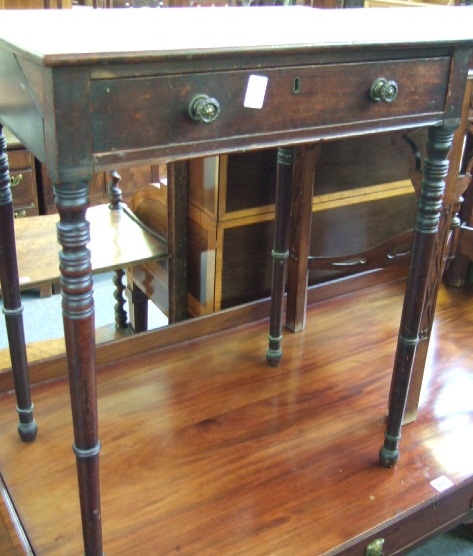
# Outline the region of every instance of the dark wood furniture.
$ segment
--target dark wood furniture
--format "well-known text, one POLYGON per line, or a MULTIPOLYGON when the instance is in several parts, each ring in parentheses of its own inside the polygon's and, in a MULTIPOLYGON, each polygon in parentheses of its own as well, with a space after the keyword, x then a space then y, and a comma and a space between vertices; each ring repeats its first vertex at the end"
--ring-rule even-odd
MULTIPOLYGON (((311 254, 318 256, 317 265, 309 274, 308 285, 332 283, 335 293, 337 280, 372 270, 375 264, 380 268, 402 265, 407 271, 411 236, 405 233, 413 228, 416 209, 416 196, 409 177, 410 167, 409 147, 400 134, 385 133, 322 143, 318 149, 312 203, 311 254), (368 249, 376 262, 368 261, 365 255, 368 249)), ((271 287, 271 249, 274 230, 274 211, 277 149, 259 150, 191 160, 189 164, 189 197, 187 266, 189 295, 188 306, 190 315, 198 316, 270 296, 271 287)), ((166 182, 160 188, 144 187, 137 191, 129 206, 165 237, 167 233, 166 182)), ((166 262, 151 262, 133 268, 128 274, 130 282, 139 286, 154 303, 165 310, 167 305, 166 276, 166 262)), ((410 136, 425 142, 425 133, 411 132, 410 136)))
MULTIPOLYGON (((130 202, 134 193, 138 187, 154 183, 159 183, 159 165, 145 164, 120 169, 120 187, 122 194, 123 201, 127 204, 130 202)), ((109 196, 108 186, 110 182, 110 177, 107 172, 97 172, 93 177, 89 185, 89 199, 90 207, 108 202, 109 196)), ((39 194, 42 202, 44 214, 57 213, 54 201, 54 188, 51 180, 47 173, 47 169, 43 163, 40 167, 40 183, 39 194)))
MULTIPOLYGON (((54 183, 60 220, 58 230, 66 343, 85 550, 87 556, 102 555, 99 473, 99 454, 90 255, 85 247, 89 237, 86 216, 88 183, 95 171, 154 160, 171 161, 250 148, 278 147, 278 188, 276 213, 285 218, 290 199, 294 157, 302 177, 295 182, 303 197, 312 187, 310 144, 317 140, 429 125, 431 157, 427 167, 403 321, 386 440, 381 458, 385 466, 396 461, 398 434, 425 295, 425 281, 435 246, 449 147, 459 121, 473 37, 462 23, 472 14, 469 8, 409 10, 409 18, 400 9, 390 13, 388 26, 384 10, 326 11, 297 8, 255 8, 96 12, 79 15, 66 12, 5 13, 0 39, 0 120, 14 132, 31 152, 44 162, 54 183), (56 35, 39 36, 35 30, 46 27, 57 29, 56 35), (16 29, 20 17, 24 35, 18 36, 16 29), (212 35, 199 32, 204 26, 213 29, 212 35), (113 35, 97 32, 105 28, 114 29, 113 35), (399 97, 393 99, 394 79, 399 97), (260 82, 269 81, 266 92, 260 82)), ((282 227, 275 244, 275 295, 271 323, 271 350, 279 349, 287 241, 282 227)), ((186 165, 175 163, 171 172, 176 190, 185 194, 186 165)), ((14 255, 4 266, 3 284, 18 287, 14 255)), ((3 164, 2 191, 8 191, 7 166, 3 164)), ((179 230, 170 219, 173 237, 179 246, 179 230)), ((10 237, 2 235, 5 248, 14 247, 10 237)), ((16 333, 22 334, 14 304, 16 333)), ((6 217, 12 205, 7 201, 2 208, 6 217)), ((307 233, 301 233, 300 247, 307 243, 307 233)), ((186 197, 173 205, 177 212, 186 197)))

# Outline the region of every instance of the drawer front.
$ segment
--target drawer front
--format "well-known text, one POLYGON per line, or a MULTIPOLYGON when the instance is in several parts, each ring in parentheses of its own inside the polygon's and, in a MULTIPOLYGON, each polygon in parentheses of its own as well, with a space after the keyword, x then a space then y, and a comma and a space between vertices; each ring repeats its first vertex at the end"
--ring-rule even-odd
POLYGON ((92 83, 91 91, 92 119, 95 153, 145 148, 151 145, 195 145, 200 142, 212 143, 216 138, 220 141, 247 136, 283 136, 287 131, 314 130, 365 122, 368 128, 379 129, 382 122, 408 118, 424 114, 440 114, 444 112, 448 85, 450 60, 447 56, 438 58, 280 68, 257 71, 234 71, 159 77, 98 80, 92 83), (205 124, 193 121, 188 114, 188 105, 195 96, 201 94, 217 99, 221 109, 220 115, 214 122, 205 124), (397 82, 399 94, 392 103, 370 101, 369 94, 372 83, 380 76, 397 82), (266 92, 251 91, 264 100, 261 108, 244 107, 251 74, 268 77, 266 92))
POLYGON ((8 153, 9 165, 10 171, 27 169, 32 168, 33 164, 33 157, 28 151, 23 149, 17 150, 9 150, 8 153))
POLYGON ((35 215, 39 215, 37 191, 34 164, 34 158, 30 152, 25 149, 12 149, 8 151, 9 165, 11 178, 13 184, 20 177, 18 184, 12 188, 14 214, 16 218, 35 215))
POLYGON ((33 170, 23 170, 20 172, 11 172, 12 182, 15 177, 21 175, 22 178, 18 185, 12 188, 13 205, 14 211, 18 213, 18 215, 27 215, 38 214, 36 184, 34 179, 33 170))
POLYGON ((443 532, 450 530, 460 523, 471 522, 471 515, 473 487, 472 480, 461 485, 453 487, 434 499, 415 508, 411 511, 384 525, 372 536, 367 536, 348 547, 346 545, 335 551, 331 555, 339 554, 345 556, 364 556, 367 552, 367 546, 376 539, 384 539, 383 554, 403 554, 423 542, 443 532))

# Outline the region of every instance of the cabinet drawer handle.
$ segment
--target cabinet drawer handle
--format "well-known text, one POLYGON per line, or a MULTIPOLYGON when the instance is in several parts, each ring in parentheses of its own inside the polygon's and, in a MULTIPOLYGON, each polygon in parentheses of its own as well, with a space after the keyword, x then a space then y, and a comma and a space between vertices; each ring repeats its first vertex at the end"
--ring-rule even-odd
POLYGON ((365 556, 383 556, 383 548, 385 540, 384 538, 380 538, 373 540, 367 547, 365 552, 365 556))
POLYGON ((372 101, 377 102, 381 101, 385 103, 392 103, 396 98, 398 94, 398 87, 397 83, 393 80, 388 80, 382 77, 375 79, 371 86, 370 91, 370 97, 372 101))
POLYGON ((217 119, 220 113, 220 106, 217 100, 206 95, 202 94, 194 97, 189 104, 188 109, 188 114, 192 120, 203 123, 212 123, 217 119))
POLYGON ((11 178, 10 185, 10 187, 15 187, 19 185, 22 181, 23 179, 23 175, 21 174, 19 174, 11 178))
POLYGON ((14 211, 14 218, 25 218, 27 214, 26 211, 27 210, 20 210, 18 211, 14 211))

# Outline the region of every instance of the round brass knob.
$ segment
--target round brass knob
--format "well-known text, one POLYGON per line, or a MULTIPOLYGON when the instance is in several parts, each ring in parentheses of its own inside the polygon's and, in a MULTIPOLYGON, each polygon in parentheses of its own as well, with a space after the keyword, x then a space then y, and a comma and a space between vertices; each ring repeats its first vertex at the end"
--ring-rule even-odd
POLYGON ((202 94, 194 97, 189 104, 188 109, 188 113, 192 120, 203 123, 212 123, 217 119, 220 113, 220 106, 217 100, 206 95, 202 94))
POLYGON ((10 185, 11 188, 16 187, 21 183, 23 179, 23 175, 22 174, 18 174, 15 176, 11 176, 10 185))
POLYGON ((370 90, 370 97, 372 101, 377 102, 381 101, 385 103, 392 103, 396 98, 398 94, 398 87, 397 83, 393 80, 388 80, 382 77, 376 79, 372 84, 370 90))

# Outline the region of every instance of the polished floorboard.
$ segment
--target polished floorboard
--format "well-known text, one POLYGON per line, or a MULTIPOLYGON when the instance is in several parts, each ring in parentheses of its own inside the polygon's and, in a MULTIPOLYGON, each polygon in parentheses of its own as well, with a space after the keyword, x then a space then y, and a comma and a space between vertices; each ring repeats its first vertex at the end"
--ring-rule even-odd
MULTIPOLYGON (((473 352, 473 290, 441 290, 417 422, 403 428, 400 461, 394 470, 383 469, 377 465, 377 453, 381 444, 404 285, 400 281, 316 304, 310 308, 305 332, 284 335, 282 366, 273 370, 264 363, 268 322, 264 320, 168 348, 149 352, 100 368, 98 375, 101 453, 102 515, 106 556, 154 556, 182 554, 196 556, 320 556, 429 500, 438 494, 429 482, 443 476, 457 485, 473 477, 473 352)), ((33 386, 33 395, 39 432, 36 442, 22 445, 17 436, 14 396, 5 392, 0 398, 0 472, 34 555, 41 556, 70 556, 83 554, 67 380, 63 379, 33 386)))

